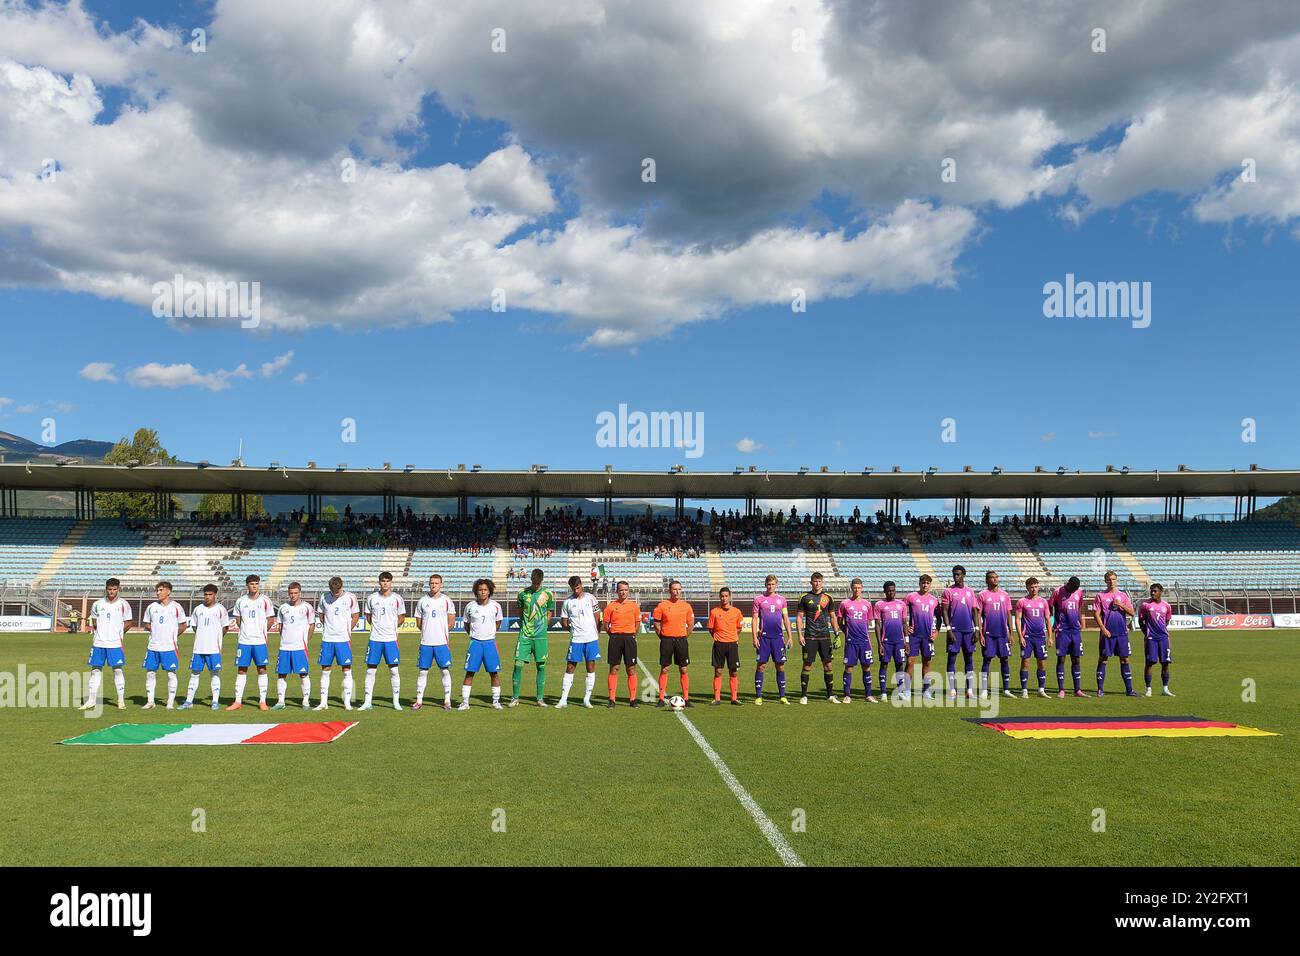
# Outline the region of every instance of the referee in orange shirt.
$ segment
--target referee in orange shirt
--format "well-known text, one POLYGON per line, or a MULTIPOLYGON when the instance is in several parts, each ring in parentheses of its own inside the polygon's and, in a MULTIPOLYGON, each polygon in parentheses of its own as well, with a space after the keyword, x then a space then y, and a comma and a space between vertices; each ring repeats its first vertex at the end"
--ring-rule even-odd
POLYGON ((713 687, 714 695, 710 706, 718 706, 721 702, 722 671, 725 666, 729 673, 730 703, 736 706, 743 705, 738 696, 738 669, 739 663, 738 638, 744 619, 743 613, 731 603, 731 589, 725 586, 719 590, 720 605, 712 609, 706 626, 714 638, 712 653, 712 662, 714 669, 713 687))
POLYGON ((688 636, 694 625, 694 614, 691 605, 682 599, 682 587, 679 581, 671 580, 669 586, 669 598, 659 603, 653 611, 653 622, 660 639, 660 654, 659 697, 656 708, 665 708, 669 666, 674 663, 678 666, 682 696, 687 707, 692 706, 689 696, 689 645, 688 636))
POLYGON ((607 659, 609 663, 607 708, 615 707, 620 662, 626 667, 630 707, 638 707, 640 702, 637 696, 637 659, 638 655, 637 634, 640 622, 640 608, 638 602, 629 598, 630 587, 627 581, 619 581, 616 586, 617 599, 607 602, 603 615, 609 638, 607 659))

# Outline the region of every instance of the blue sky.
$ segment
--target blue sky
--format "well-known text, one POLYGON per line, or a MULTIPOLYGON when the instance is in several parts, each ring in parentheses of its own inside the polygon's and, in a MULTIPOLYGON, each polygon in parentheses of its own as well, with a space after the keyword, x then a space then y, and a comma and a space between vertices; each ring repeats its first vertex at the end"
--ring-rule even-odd
MULTIPOLYGON (((177 327, 124 295, 10 281, 0 292, 10 364, 1 389, 0 429, 38 439, 43 418, 55 417, 59 439, 115 439, 144 424, 157 428, 169 450, 187 459, 230 460, 242 439, 245 461, 442 465, 473 461, 487 467, 662 468, 683 460, 691 470, 727 470, 740 463, 764 468, 963 467, 1173 468, 1294 467, 1300 431, 1293 415, 1297 345, 1293 283, 1297 240, 1291 224, 1250 214, 1208 221, 1196 204, 1233 179, 1228 166, 1192 188, 1137 188, 1119 201, 1085 196, 1084 175, 1074 186, 1008 203, 969 200, 951 205, 974 211, 978 225, 963 239, 947 280, 908 282, 900 290, 817 296, 800 315, 783 302, 738 302, 662 333, 634 321, 617 328, 625 338, 607 346, 593 340, 590 321, 553 307, 449 308, 451 320, 390 325, 382 318, 264 324, 260 329, 177 327), (595 416, 624 402, 633 410, 699 412, 705 417, 704 455, 686 462, 679 450, 598 448, 595 416), (1140 330, 1125 319, 1044 317, 1042 288, 1070 273, 1081 279, 1151 283, 1152 324, 1140 330), (130 370, 149 363, 193 365, 199 372, 248 368, 224 390, 133 385, 130 370), (116 382, 86 380, 83 368, 112 362, 116 382), (259 367, 291 352, 286 369, 264 378, 259 367), (344 418, 356 419, 356 443, 340 441, 344 418), (1257 421, 1257 442, 1242 442, 1242 419, 1257 421), (1083 198, 1094 206, 1076 223, 1067 212, 1083 198), (940 440, 945 418, 956 419, 956 442, 940 440), (736 447, 743 438, 759 446, 746 454, 736 447)), ((746 241, 756 226, 708 236, 670 201, 630 207, 586 175, 581 145, 540 126, 546 116, 516 120, 443 107, 452 92, 425 89, 414 117, 386 139, 394 154, 382 159, 358 138, 347 148, 361 163, 395 161, 399 170, 428 170, 448 163, 468 169, 512 143, 528 151, 555 198, 547 210, 534 209, 504 243, 592 215, 645 230, 649 240, 679 251, 746 241)), ((832 176, 816 199, 776 207, 770 222, 851 237, 889 213, 886 206, 838 188, 832 176)), ((181 24, 209 15, 178 4, 89 4, 115 30, 129 29, 134 17, 181 24)), ((1066 163, 1075 149, 1101 156, 1124 142, 1124 127, 1106 126, 1076 145, 1059 145, 1035 163, 1066 163)), ((44 255, 53 244, 34 241, 19 225, 0 223, 0 253, 44 255)), ((102 83, 112 121, 127 86, 102 83)), ((941 186, 899 195, 945 207, 941 186)))

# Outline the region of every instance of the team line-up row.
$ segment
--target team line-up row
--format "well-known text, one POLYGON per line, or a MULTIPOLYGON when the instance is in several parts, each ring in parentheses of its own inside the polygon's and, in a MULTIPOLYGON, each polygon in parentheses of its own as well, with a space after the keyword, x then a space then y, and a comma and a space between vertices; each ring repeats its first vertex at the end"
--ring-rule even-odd
MULTIPOLYGON (((802 652, 800 704, 806 704, 813 665, 821 661, 827 701, 852 703, 854 667, 861 666, 865 701, 874 703, 872 667, 877 664, 880 696, 889 693, 888 667, 894 665, 894 693, 909 695, 916 658, 921 658, 922 696, 932 699, 935 638, 946 628, 947 696, 957 696, 957 658, 962 658, 966 697, 976 697, 974 655, 977 644, 983 657, 977 693, 987 699, 992 661, 999 660, 1003 694, 1011 697, 1012 634, 1018 635, 1021 697, 1029 697, 1029 661, 1036 662, 1038 695, 1047 697, 1047 649, 1057 650, 1057 697, 1065 697, 1065 661, 1070 658, 1074 696, 1088 697, 1081 687, 1082 632, 1087 602, 1077 576, 1043 598, 1036 577, 1027 579, 1025 596, 1013 599, 990 570, 979 593, 965 585, 965 568, 952 568, 952 583, 936 596, 930 575, 921 575, 916 590, 899 599, 894 581, 884 582, 880 601, 865 597, 861 579, 851 581, 851 595, 837 602, 824 590, 821 573, 811 575, 810 589, 798 598, 793 624, 776 575, 766 577, 763 593, 753 597, 751 624, 756 659, 754 704, 762 705, 767 666, 774 665, 779 702, 787 705, 785 655, 797 638, 802 652), (833 655, 843 647, 841 694, 834 692, 833 655)), ((398 632, 409 614, 403 597, 392 590, 392 574, 383 571, 363 607, 336 576, 316 607, 304 601, 299 583, 288 585, 288 600, 276 608, 253 574, 231 611, 217 601, 217 586, 205 586, 202 603, 188 613, 171 599, 171 583, 161 581, 140 622, 147 631, 145 709, 155 708, 157 671, 167 674, 166 708, 176 706, 179 638, 190 627, 194 634, 188 691, 179 709, 192 708, 204 669, 211 673, 211 709, 219 709, 223 635, 238 630, 234 699, 226 710, 241 710, 249 667, 256 669, 259 708, 284 709, 289 675, 300 677, 302 709, 310 708, 309 644, 318 625, 320 632, 318 711, 327 709, 333 666, 343 670, 342 706, 353 709, 351 635, 363 613, 369 626, 363 710, 371 709, 378 665, 389 666, 393 706, 401 711, 398 632), (277 704, 268 707, 268 633, 279 631, 277 704)), ((535 666, 537 706, 548 707, 544 694, 550 623, 556 613, 569 636, 561 696, 554 706, 566 708, 579 665, 586 671, 582 706, 591 708, 602 629, 608 634, 608 707, 616 706, 619 666, 625 667, 630 707, 637 707, 639 605, 623 580, 603 609, 576 575, 568 579, 570 594, 561 604, 543 584, 543 571, 533 570, 530 586, 516 593, 520 619, 514 657, 512 708, 519 702, 525 666, 535 666)), ((1163 695, 1169 695, 1171 608, 1157 583, 1137 609, 1108 571, 1104 589, 1092 597, 1091 614, 1100 631, 1096 694, 1104 697, 1107 661, 1118 656, 1126 695, 1134 696, 1128 632, 1134 622, 1144 634, 1146 695, 1151 695, 1152 668, 1159 663, 1163 695)), ((118 709, 125 708, 124 635, 132 626, 132 610, 112 577, 87 617, 94 636, 88 663, 92 673, 83 710, 96 709, 105 665, 113 670, 118 709)), ((475 600, 465 607, 462 625, 469 638, 458 709, 468 710, 473 679, 480 669, 490 673, 493 708, 502 709, 497 632, 504 618, 492 581, 483 577, 473 584, 475 600)), ((457 624, 454 606, 436 573, 413 611, 421 630, 414 709, 422 708, 429 672, 435 664, 441 673, 444 710, 452 710, 450 634, 457 624)), ((650 617, 660 645, 657 707, 668 707, 669 670, 677 665, 681 691, 672 706, 690 706, 688 668, 695 613, 675 580, 650 617)), ((731 704, 738 705, 739 642, 746 619, 724 586, 705 626, 712 636, 713 705, 721 704, 723 672, 727 671, 731 704)))

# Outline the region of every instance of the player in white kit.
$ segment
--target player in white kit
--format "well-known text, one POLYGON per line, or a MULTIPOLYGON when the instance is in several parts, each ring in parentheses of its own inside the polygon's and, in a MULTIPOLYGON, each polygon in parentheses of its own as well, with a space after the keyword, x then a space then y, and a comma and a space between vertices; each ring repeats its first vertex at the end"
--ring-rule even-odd
POLYGON ((109 578, 105 584, 105 597, 94 601, 85 627, 94 631, 91 651, 87 663, 92 669, 82 710, 92 710, 98 706, 98 697, 102 681, 102 669, 106 664, 113 669, 118 710, 125 709, 124 649, 122 636, 130 629, 132 614, 129 602, 119 597, 120 581, 116 578, 109 578))
POLYGON ((469 710, 473 677, 481 667, 490 673, 492 689, 492 708, 499 710, 503 709, 500 699, 500 659, 496 641, 497 630, 503 619, 503 612, 499 603, 492 599, 495 586, 490 579, 480 578, 472 585, 476 600, 466 605, 464 613, 464 627, 470 638, 466 657, 464 681, 461 690, 462 699, 457 711, 469 710))
POLYGON ((260 576, 250 574, 246 579, 247 593, 236 601, 234 615, 239 631, 236 660, 237 670, 233 702, 226 709, 230 711, 241 709, 248 668, 251 664, 257 668, 259 709, 268 710, 267 698, 268 686, 267 666, 268 660, 267 635, 275 618, 275 608, 269 597, 260 594, 260 576))
POLYGON ((219 709, 222 639, 231 622, 227 609, 217 601, 218 589, 215 584, 207 584, 203 590, 203 604, 193 607, 189 619, 189 624, 195 636, 191 660, 191 673, 186 699, 179 705, 179 709, 190 709, 193 705, 195 695, 205 666, 211 674, 211 710, 219 709))
POLYGON ((421 627, 421 643, 419 652, 416 696, 411 708, 418 711, 423 705, 423 697, 427 682, 429 669, 435 662, 440 669, 443 689, 443 710, 451 711, 451 658, 448 638, 455 621, 455 608, 450 598, 441 593, 442 576, 434 573, 429 580, 429 593, 421 597, 417 605, 416 617, 421 627))
POLYGON ((311 606, 301 600, 301 584, 292 581, 288 586, 289 601, 281 605, 277 613, 281 636, 277 660, 277 703, 272 710, 282 710, 286 707, 287 674, 297 673, 301 679, 302 710, 310 709, 310 684, 308 658, 308 645, 315 626, 315 612, 311 606))
POLYGON ((332 667, 336 662, 343 670, 342 701, 345 710, 351 710, 353 693, 351 635, 360 616, 360 609, 356 598, 344 589, 342 578, 335 576, 328 581, 329 593, 323 596, 317 609, 317 617, 322 629, 319 662, 322 668, 320 680, 320 698, 315 710, 320 711, 327 709, 332 667))
POLYGON ((575 574, 568 579, 572 595, 564 602, 561 612, 561 623, 572 635, 562 685, 561 697, 555 707, 564 708, 568 703, 568 696, 575 679, 575 671, 578 663, 585 662, 586 672, 582 707, 592 708, 591 697, 595 683, 596 664, 600 660, 599 635, 601 618, 598 600, 592 595, 584 592, 582 579, 575 574))
POLYGON ((397 633, 406 616, 406 609, 403 598, 391 590, 393 577, 390 572, 384 571, 379 575, 379 590, 369 596, 366 603, 366 616, 370 631, 367 653, 367 671, 365 679, 365 695, 361 710, 368 710, 373 708, 372 696, 378 666, 381 660, 389 665, 393 707, 402 711, 400 700, 400 651, 397 640, 397 633))
POLYGON ((169 581, 158 582, 155 590, 158 600, 148 606, 141 621, 149 628, 149 637, 144 664, 146 672, 146 702, 142 709, 151 709, 155 707, 156 670, 166 671, 168 684, 167 709, 174 709, 177 686, 178 652, 178 638, 186 629, 188 616, 178 603, 171 600, 172 587, 169 581))

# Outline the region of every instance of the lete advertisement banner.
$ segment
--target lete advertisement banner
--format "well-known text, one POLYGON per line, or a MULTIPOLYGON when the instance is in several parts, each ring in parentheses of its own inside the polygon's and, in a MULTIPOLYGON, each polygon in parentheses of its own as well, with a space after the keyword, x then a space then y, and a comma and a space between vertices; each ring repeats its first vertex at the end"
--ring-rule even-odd
POLYGON ((1273 619, 1271 614, 1225 614, 1221 615, 1205 615, 1203 626, 1208 629, 1264 629, 1273 627, 1273 619))

